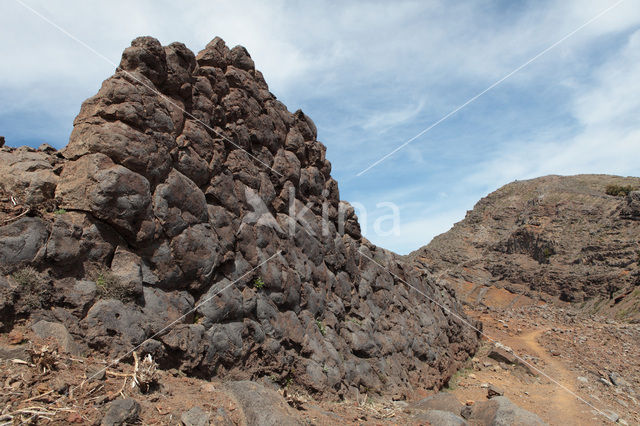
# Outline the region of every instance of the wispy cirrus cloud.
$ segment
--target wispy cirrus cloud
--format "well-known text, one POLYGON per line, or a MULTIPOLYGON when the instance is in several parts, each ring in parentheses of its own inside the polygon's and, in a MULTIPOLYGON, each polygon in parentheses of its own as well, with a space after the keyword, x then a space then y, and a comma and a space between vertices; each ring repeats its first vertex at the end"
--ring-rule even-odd
POLYGON ((629 175, 640 175, 640 167, 636 160, 640 152, 640 126, 636 123, 640 109, 640 84, 636 77, 640 72, 640 29, 628 36, 615 55, 611 55, 607 61, 594 68, 588 79, 574 86, 574 94, 567 108, 569 115, 575 122, 570 133, 560 139, 556 136, 566 131, 556 126, 533 131, 531 139, 520 141, 511 140, 499 146, 496 156, 483 163, 467 181, 479 181, 496 186, 515 179, 530 178, 553 173, 565 174, 598 173, 629 175))

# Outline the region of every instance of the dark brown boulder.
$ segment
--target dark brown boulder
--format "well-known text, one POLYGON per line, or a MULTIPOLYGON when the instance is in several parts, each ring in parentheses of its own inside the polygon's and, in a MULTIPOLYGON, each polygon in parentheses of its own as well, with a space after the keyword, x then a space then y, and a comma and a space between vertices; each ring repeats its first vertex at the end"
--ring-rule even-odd
POLYGON ((160 222, 166 235, 172 238, 179 234, 188 227, 201 223, 207 223, 208 219, 207 206, 205 196, 195 183, 179 172, 173 169, 164 183, 157 186, 153 196, 153 203, 154 215, 160 222))
POLYGON ((15 149, 7 149, 0 151, 0 174, 3 178, 0 182, 0 188, 22 203, 33 205, 38 205, 52 198, 59 178, 54 171, 58 159, 44 152, 25 147, 15 149))
POLYGON ((74 223, 72 219, 67 214, 57 214, 51 227, 51 233, 46 245, 46 253, 47 259, 60 264, 73 264, 81 258, 82 244, 82 236, 83 232, 82 227, 74 223))
POLYGON ((245 70, 250 71, 254 70, 254 63, 249 54, 247 50, 242 46, 237 46, 230 50, 229 57, 230 63, 237 68, 245 70))
POLYGON ((149 183, 144 177, 122 166, 115 164, 106 156, 102 154, 92 154, 80 157, 78 160, 67 163, 61 174, 60 181, 56 189, 56 196, 60 201, 60 207, 70 210, 79 210, 87 212, 113 226, 135 240, 144 240, 153 235, 153 226, 148 221, 145 225, 145 219, 150 219, 151 205, 151 197, 149 183))
POLYGON ((450 412, 456 415, 460 415, 463 406, 452 393, 441 392, 439 393, 425 398, 411 404, 409 408, 423 411, 436 410, 450 412))
POLYGON ((219 37, 215 37, 212 41, 208 43, 203 51, 199 52, 196 58, 198 64, 202 67, 207 66, 225 70, 228 63, 229 53, 230 51, 223 40, 219 37))
POLYGON ((295 413, 282 396, 275 390, 264 387, 258 383, 247 381, 230 382, 227 386, 228 391, 238 403, 247 425, 276 425, 297 426, 302 424, 295 415, 295 413))
POLYGON ((163 82, 163 87, 167 94, 179 97, 186 101, 190 100, 191 96, 191 87, 194 81, 192 74, 196 66, 196 61, 195 56, 192 51, 187 48, 183 43, 174 42, 164 48, 167 67, 167 79, 163 82))
POLYGON ((41 218, 25 217, 15 222, 0 228, 0 268, 5 270, 14 271, 19 267, 28 264, 36 264, 43 259, 46 252, 46 243, 49 236, 49 232, 46 224, 41 218))
POLYGON ((166 81, 167 75, 167 60, 165 50, 156 38, 145 36, 147 37, 139 37, 133 40, 130 47, 124 50, 119 67, 120 69, 131 72, 138 72, 146 77, 155 85, 160 85, 166 81))
POLYGON ((506 350, 498 347, 494 347, 489 351, 488 357, 493 359, 499 362, 502 362, 508 364, 516 364, 519 362, 517 358, 513 353, 506 350))
POLYGON ((497 425, 532 426, 537 425, 541 426, 546 425, 538 416, 517 406, 507 398, 503 396, 497 396, 488 401, 481 401, 469 406, 464 407, 462 411, 462 416, 473 424, 492 425, 497 425))
POLYGON ((132 398, 126 398, 124 399, 118 399, 109 404, 109 407, 101 423, 101 426, 120 426, 137 422, 141 409, 140 404, 132 398))

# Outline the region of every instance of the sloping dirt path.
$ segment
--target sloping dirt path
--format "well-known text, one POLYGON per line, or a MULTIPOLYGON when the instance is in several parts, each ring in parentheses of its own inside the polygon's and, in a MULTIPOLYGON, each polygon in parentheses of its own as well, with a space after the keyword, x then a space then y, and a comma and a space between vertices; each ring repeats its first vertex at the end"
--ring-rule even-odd
POLYGON ((486 400, 487 396, 486 384, 492 384, 504 390, 506 396, 519 406, 540 416, 544 421, 553 426, 594 425, 604 425, 613 424, 607 418, 595 412, 593 408, 576 397, 576 394, 593 404, 598 409, 602 409, 602 403, 593 400, 577 380, 579 372, 574 369, 570 359, 560 356, 565 348, 558 348, 561 353, 555 354, 554 348, 546 344, 545 333, 560 325, 538 317, 517 318, 502 311, 497 315, 494 311, 481 313, 475 317, 481 320, 484 326, 483 331, 490 340, 479 355, 479 361, 470 377, 463 378, 454 392, 461 402, 486 400), (536 369, 544 373, 534 377, 517 368, 500 368, 495 361, 487 357, 489 349, 493 344, 491 340, 500 342, 505 345, 511 347, 518 356, 522 357, 536 369), (528 356, 535 358, 529 360, 528 356))
POLYGON ((576 393, 575 384, 575 375, 566 366, 539 344, 538 339, 547 329, 538 329, 514 338, 519 340, 528 350, 532 354, 542 360, 546 366, 542 371, 558 383, 554 383, 553 394, 549 399, 553 406, 550 411, 556 418, 557 424, 574 425, 584 424, 579 419, 582 415, 583 410, 577 404, 583 404, 585 409, 587 406, 566 390, 576 393))

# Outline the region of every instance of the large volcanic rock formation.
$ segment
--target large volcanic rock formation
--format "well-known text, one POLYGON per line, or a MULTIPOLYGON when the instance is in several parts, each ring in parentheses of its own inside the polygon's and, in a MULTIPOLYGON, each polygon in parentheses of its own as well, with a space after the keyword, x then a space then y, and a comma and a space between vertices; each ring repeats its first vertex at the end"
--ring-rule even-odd
POLYGON ((444 278, 472 303, 481 301, 488 288, 494 286, 535 297, 550 295, 569 302, 580 302, 581 306, 595 310, 605 306, 602 301, 615 308, 612 312, 621 320, 640 315, 640 192, 629 192, 632 188, 640 189, 640 178, 627 178, 604 175, 580 175, 576 176, 550 176, 508 184, 479 201, 465 219, 410 256, 427 270, 444 278))
POLYGON ((195 376, 241 379, 266 376, 303 387, 312 392, 343 395, 360 387, 370 392, 405 394, 416 388, 440 387, 477 347, 477 334, 461 320, 464 316, 452 290, 390 252, 374 246, 362 237, 354 210, 341 199, 312 120, 300 111, 292 114, 271 93, 244 47, 229 48, 218 37, 196 56, 180 42, 163 47, 153 38, 141 37, 125 50, 117 72, 103 83, 99 93, 83 103, 67 147, 58 153, 46 146, 38 150, 6 147, 0 149, 2 213, 0 231, 0 264, 6 277, 0 277, 0 310, 5 331, 21 320, 62 322, 81 348, 119 357, 140 345, 139 351, 152 353, 163 367, 175 367, 195 376))

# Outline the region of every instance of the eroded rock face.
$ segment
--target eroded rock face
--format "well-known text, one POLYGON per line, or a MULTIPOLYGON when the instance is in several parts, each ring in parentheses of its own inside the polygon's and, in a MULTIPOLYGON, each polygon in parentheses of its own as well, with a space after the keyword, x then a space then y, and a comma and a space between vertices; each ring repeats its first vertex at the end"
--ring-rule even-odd
POLYGON ((637 221, 640 217, 640 192, 634 191, 627 196, 608 196, 605 189, 610 185, 629 186, 640 189, 640 178, 603 175, 580 175, 576 176, 549 176, 508 184, 479 201, 463 220, 446 233, 437 237, 428 245, 412 253, 411 257, 430 272, 439 274, 458 289, 458 294, 472 303, 481 302, 483 289, 493 286, 534 297, 541 296, 550 299, 549 295, 570 302, 585 302, 591 299, 611 299, 624 310, 637 315, 633 293, 640 283, 640 245, 640 228, 637 221))
POLYGON ((0 150, 0 176, 2 176, 0 187, 13 196, 29 204, 37 204, 53 197, 58 178, 54 171, 54 167, 59 159, 43 151, 24 147, 13 150, 0 150))
MULTIPOLYGON (((141 37, 125 50, 118 71, 104 82, 99 92, 83 104, 57 175, 54 190, 43 184, 37 196, 56 197, 57 214, 41 212, 42 218, 28 218, 0 227, 0 256, 9 267, 30 263, 71 289, 83 289, 75 298, 63 297, 68 315, 56 314, 79 343, 110 355, 121 355, 141 344, 165 367, 177 367, 190 374, 242 380, 266 376, 327 395, 344 395, 361 391, 408 395, 415 388, 439 388, 476 348, 478 335, 459 318, 465 318, 452 290, 419 271, 395 254, 374 246, 362 237, 354 209, 341 199, 314 122, 300 110, 292 114, 272 94, 244 47, 229 48, 218 37, 196 56, 179 42, 163 47, 153 38, 141 37), (135 297, 126 302, 108 298, 115 286, 135 297), (24 234, 26 243, 14 254, 15 239, 24 234)), ((3 155, 17 155, 12 149, 2 148, 3 155)))

